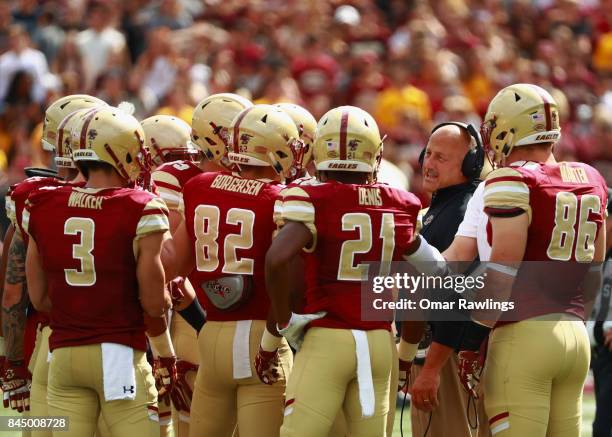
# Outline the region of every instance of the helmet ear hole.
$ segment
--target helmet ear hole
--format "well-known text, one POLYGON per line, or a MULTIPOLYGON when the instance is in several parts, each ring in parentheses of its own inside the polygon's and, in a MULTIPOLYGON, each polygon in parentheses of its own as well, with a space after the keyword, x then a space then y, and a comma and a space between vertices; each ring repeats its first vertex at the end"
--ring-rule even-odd
POLYGON ((282 151, 276 151, 277 156, 282 159, 286 158, 289 156, 286 154, 282 151))
POLYGON ((209 137, 205 137, 205 139, 209 144, 210 145, 214 145, 212 146, 216 145, 216 142, 209 137))
POLYGON ((503 141, 507 134, 507 131, 502 131, 504 132, 499 133, 496 138, 496 139, 501 141, 502 139, 503 141))
POLYGON ((132 161, 132 157, 130 153, 127 153, 126 156, 126 161, 129 165, 132 161))

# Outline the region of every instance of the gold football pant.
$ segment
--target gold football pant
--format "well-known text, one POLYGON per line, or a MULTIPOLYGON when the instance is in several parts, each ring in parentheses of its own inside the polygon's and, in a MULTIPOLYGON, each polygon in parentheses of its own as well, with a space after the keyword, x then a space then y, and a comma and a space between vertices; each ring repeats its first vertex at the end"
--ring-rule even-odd
MULTIPOLYGON (((389 412, 387 416, 387 424, 386 428, 387 436, 391 437, 393 434, 394 423, 396 410, 397 392, 395 388, 397 387, 399 378, 399 367, 398 354, 394 334, 390 333, 390 337, 392 346, 392 369, 390 377, 389 404, 389 412)), ((328 437, 349 437, 348 426, 342 409, 340 411, 333 424, 328 437)))
MULTIPOLYGON (((355 338, 351 330, 320 328, 312 328, 307 331, 301 350, 296 355, 294 368, 288 383, 286 399, 285 416, 281 432, 281 437, 327 437, 340 410, 343 409, 349 434, 353 437, 380 437, 386 435, 387 418, 389 409, 389 394, 393 355, 389 332, 385 330, 366 331, 365 336, 369 353, 369 365, 374 394, 374 412, 369 418, 362 415, 362 405, 357 377, 358 362, 355 338)), ((361 393, 365 398, 369 394, 361 393)), ((368 387, 361 387, 362 391, 368 387)))
MULTIPOLYGON (((48 416, 47 391, 48 372, 49 366, 48 358, 49 352, 49 347, 48 340, 52 330, 46 325, 42 330, 38 330, 36 338, 35 352, 32 356, 31 363, 32 375, 31 398, 31 409, 30 414, 33 416, 48 416)), ((46 431, 32 431, 32 437, 52 437, 52 431, 48 430, 46 431)))
POLYGON ((159 437, 159 422, 150 416, 150 408, 157 409, 157 394, 152 373, 144 352, 134 350, 134 364, 136 383, 136 396, 134 400, 125 400, 105 401, 104 394, 101 344, 67 347, 54 350, 49 369, 48 388, 48 411, 50 416, 69 416, 69 431, 53 433, 58 437, 89 437, 95 434, 99 414, 103 416, 113 437, 159 437))
POLYGON ((589 366, 590 350, 587 332, 583 322, 564 316, 564 320, 558 321, 531 320, 505 325, 494 330, 490 336, 484 384, 486 412, 489 418, 491 433, 494 437, 580 437, 582 390, 589 366))
MULTIPOLYGON (((30 415, 35 416, 48 416, 47 390, 49 365, 49 338, 52 331, 49 326, 45 326, 37 332, 35 348, 31 360, 30 366, 32 375, 31 398, 31 408, 30 415)), ((110 437, 110 433, 101 415, 100 416, 96 433, 96 437, 110 437)), ((52 430, 34 430, 30 432, 32 437, 52 437, 52 430)))
MULTIPOLYGON (((198 337, 194 328, 188 323, 175 311, 172 316, 171 327, 171 335, 176 354, 179 360, 184 360, 194 364, 199 364, 198 345, 198 337)), ((184 411, 179 412, 172 405, 172 420, 175 437, 188 437, 189 433, 189 424, 190 418, 188 413, 184 411)), ((189 372, 186 377, 188 383, 193 391, 196 376, 196 372, 189 372)))
MULTIPOLYGON (((258 351, 266 321, 253 320, 249 331, 243 330, 245 321, 207 322, 199 333, 198 342, 201 365, 197 374, 190 418, 190 437, 212 436, 217 437, 231 437, 237 423, 240 437, 271 437, 278 436, 282 420, 284 396, 287 377, 291 369, 292 355, 287 343, 284 339, 280 348, 280 380, 271 386, 260 382, 254 367, 254 360, 258 351), (236 379, 234 365, 238 366, 241 360, 234 361, 234 350, 247 360, 251 376, 236 379), (248 351, 243 350, 240 345, 246 346, 248 351)), ((241 373, 249 370, 241 368, 241 373)))

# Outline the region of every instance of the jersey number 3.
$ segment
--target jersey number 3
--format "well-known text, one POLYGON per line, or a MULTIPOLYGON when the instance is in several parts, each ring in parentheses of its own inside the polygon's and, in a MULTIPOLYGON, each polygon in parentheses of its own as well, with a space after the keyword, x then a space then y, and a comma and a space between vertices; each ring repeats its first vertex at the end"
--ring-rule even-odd
POLYGON ((600 213, 601 205, 600 197, 593 195, 583 195, 580 199, 574 194, 570 192, 559 192, 556 198, 555 225, 547 252, 548 257, 553 260, 568 261, 572 258, 572 251, 574 251, 575 260, 579 262, 592 262, 595 251, 595 239, 597 231, 597 224, 588 220, 590 213, 600 213), (578 220, 577 233, 575 224, 578 220))
POLYGON ((95 225, 93 220, 89 218, 75 217, 68 218, 64 225, 64 235, 78 235, 80 239, 79 243, 73 244, 72 253, 73 258, 80 261, 80 269, 64 269, 66 282, 72 286, 93 286, 96 281, 96 274, 94 262, 94 257, 92 253, 94 246, 94 235, 95 225))
MULTIPOLYGON (((368 264, 360 264, 354 265, 354 260, 355 254, 366 254, 372 250, 373 240, 371 217, 365 213, 347 213, 342 216, 342 231, 353 231, 358 230, 359 234, 359 238, 355 240, 348 240, 343 242, 341 249, 338 270, 337 279, 347 281, 359 281, 367 279, 368 271, 368 264)), ((379 258, 374 258, 371 260, 380 262, 380 268, 379 275, 384 276, 389 274, 395 244, 394 217, 392 213, 383 213, 381 219, 381 227, 379 235, 382 240, 382 249, 379 258)))

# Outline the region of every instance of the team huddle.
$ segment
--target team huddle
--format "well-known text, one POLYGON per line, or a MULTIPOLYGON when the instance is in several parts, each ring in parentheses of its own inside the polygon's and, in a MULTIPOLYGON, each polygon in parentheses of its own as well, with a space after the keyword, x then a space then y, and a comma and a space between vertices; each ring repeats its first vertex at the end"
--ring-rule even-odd
MULTIPOLYGON (((57 175, 36 175, 12 187, 7 197, 7 211, 12 224, 5 238, 3 261, 5 276, 3 307, 4 360, 1 381, 6 406, 33 416, 68 416, 70 436, 166 436, 263 437, 392 436, 397 390, 405 387, 424 327, 404 322, 397 341, 390 322, 361 320, 361 287, 372 262, 380 266, 380 275, 389 274, 392 261, 445 264, 445 257, 418 235, 419 199, 411 193, 376 182, 384 144, 375 120, 364 110, 347 105, 329 110, 318 122, 306 109, 294 104, 256 105, 236 94, 211 94, 194 108, 192 126, 175 117, 156 115, 139 122, 124 108, 112 107, 92 96, 74 95, 61 98, 46 109, 42 147, 55 153, 57 175)), ((595 266, 604 258, 607 190, 602 177, 585 163, 555 163, 551 151, 560 134, 558 107, 548 93, 535 85, 519 84, 502 89, 489 106, 481 133, 496 166, 484 183, 484 210, 489 218, 490 262, 487 267, 494 284, 511 292, 521 277, 519 262, 552 260, 584 267, 585 283, 595 290, 601 273, 595 266)), ((589 359, 588 338, 584 330, 586 284, 565 292, 553 312, 561 316, 538 327, 528 324, 544 314, 532 311, 519 323, 483 319, 476 313, 455 328, 462 333, 450 349, 465 359, 461 377, 467 390, 475 390, 476 350, 490 342, 483 385, 485 406, 493 436, 579 436, 580 404, 570 402, 561 409, 557 399, 580 399, 589 359), (518 384, 509 389, 506 384, 526 369, 522 354, 537 354, 538 328, 550 331, 546 362, 562 363, 551 377, 542 364, 541 378, 555 381, 538 405, 524 403, 533 387, 518 384)), ((418 393, 414 405, 425 410, 435 407, 435 399, 418 393)), ((528 306, 534 291, 522 289, 513 296, 528 306)), ((50 436, 52 431, 34 431, 31 435, 50 436)))

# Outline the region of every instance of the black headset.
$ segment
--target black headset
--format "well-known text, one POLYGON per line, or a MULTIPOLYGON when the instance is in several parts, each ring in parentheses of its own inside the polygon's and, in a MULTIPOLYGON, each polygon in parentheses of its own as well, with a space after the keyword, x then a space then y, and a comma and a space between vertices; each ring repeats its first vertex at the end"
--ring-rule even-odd
MULTIPOLYGON (((471 180, 479 178, 484 165, 485 153, 481 138, 479 133, 472 124, 468 124, 460 122, 444 122, 437 125, 433 128, 430 135, 444 126, 456 126, 467 132, 471 138, 473 138, 476 144, 476 147, 468 151, 463 160, 461 170, 465 177, 471 180)), ((422 169, 426 150, 426 146, 421 152, 419 156, 419 163, 422 169)))

